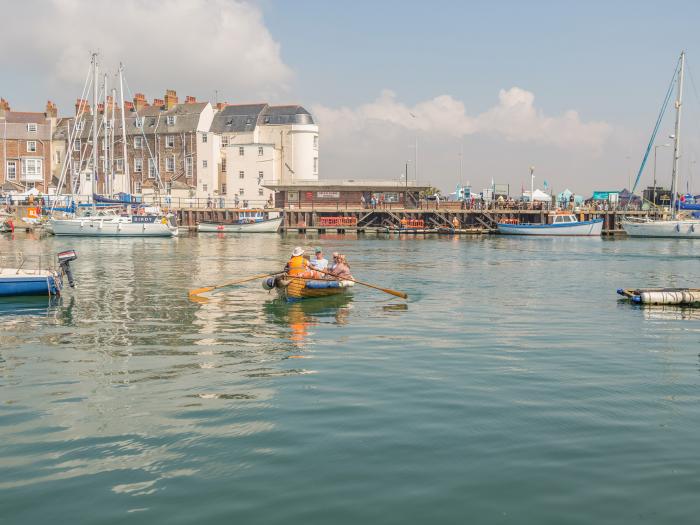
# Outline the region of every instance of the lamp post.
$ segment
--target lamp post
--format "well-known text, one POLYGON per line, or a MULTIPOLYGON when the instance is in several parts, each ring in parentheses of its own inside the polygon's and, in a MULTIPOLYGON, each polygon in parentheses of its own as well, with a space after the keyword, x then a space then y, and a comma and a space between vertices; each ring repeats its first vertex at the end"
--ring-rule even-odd
POLYGON ((656 177, 657 155, 657 151, 659 147, 669 147, 671 144, 663 144, 659 145, 654 145, 654 158, 653 181, 653 192, 652 201, 656 206, 656 193, 657 181, 656 177))

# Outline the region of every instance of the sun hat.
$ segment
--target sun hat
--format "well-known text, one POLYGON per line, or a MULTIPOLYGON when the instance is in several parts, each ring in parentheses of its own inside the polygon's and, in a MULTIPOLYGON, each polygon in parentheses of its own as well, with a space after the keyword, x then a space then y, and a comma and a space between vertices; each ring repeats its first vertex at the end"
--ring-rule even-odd
POLYGON ((292 256, 299 256, 303 255, 304 251, 305 250, 301 247, 297 247, 299 246, 295 247, 292 253, 292 256))

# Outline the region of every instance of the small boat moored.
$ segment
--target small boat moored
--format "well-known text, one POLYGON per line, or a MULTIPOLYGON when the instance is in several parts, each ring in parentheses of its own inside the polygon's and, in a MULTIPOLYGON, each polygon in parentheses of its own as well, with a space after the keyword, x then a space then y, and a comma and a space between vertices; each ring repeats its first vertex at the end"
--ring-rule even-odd
POLYGON ((201 232, 234 233, 274 233, 278 231, 282 223, 283 217, 279 216, 273 218, 267 217, 261 212, 241 212, 239 219, 235 222, 230 224, 220 223, 199 223, 196 231, 201 232))
POLYGON ((499 233, 509 235, 529 235, 552 236, 600 236, 602 232, 603 219, 594 219, 586 221, 579 221, 572 212, 559 212, 549 214, 552 218, 551 222, 546 224, 536 223, 500 222, 497 225, 499 233))
POLYGON ((39 266, 33 269, 26 267, 24 258, 20 255, 18 264, 14 267, 0 266, 0 297, 8 297, 42 295, 52 296, 61 294, 63 286, 63 275, 67 276, 70 287, 75 286, 69 263, 78 258, 74 250, 58 253, 59 269, 41 267, 41 258, 39 258, 39 266))

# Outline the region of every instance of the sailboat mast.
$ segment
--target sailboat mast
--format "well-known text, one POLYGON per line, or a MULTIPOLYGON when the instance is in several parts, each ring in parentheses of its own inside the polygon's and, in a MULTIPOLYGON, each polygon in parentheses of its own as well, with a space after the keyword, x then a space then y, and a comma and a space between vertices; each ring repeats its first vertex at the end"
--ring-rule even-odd
POLYGON ((99 129, 97 118, 98 94, 98 54, 94 52, 92 56, 93 68, 93 119, 93 143, 92 147, 93 165, 91 186, 93 194, 97 193, 97 186, 96 188, 98 172, 98 127, 99 129))
POLYGON ((127 194, 131 194, 131 189, 129 169, 129 164, 127 156, 127 139, 125 119, 124 93, 123 82, 123 66, 120 62, 119 71, 120 99, 122 136, 123 158, 123 162, 125 181, 124 189, 127 194))
POLYGON ((683 88, 684 74, 685 52, 682 50, 680 57, 680 67, 678 81, 678 93, 676 103, 676 114, 675 129, 674 148, 671 193, 672 218, 675 219, 677 214, 676 209, 676 196, 678 184, 678 174, 680 154, 680 135, 681 115, 683 88))

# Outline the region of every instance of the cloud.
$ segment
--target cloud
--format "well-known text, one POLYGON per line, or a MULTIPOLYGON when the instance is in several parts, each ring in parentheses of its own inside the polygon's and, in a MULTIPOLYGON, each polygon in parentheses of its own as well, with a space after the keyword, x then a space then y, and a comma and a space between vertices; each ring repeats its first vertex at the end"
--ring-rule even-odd
POLYGON ((458 138, 476 134, 482 134, 504 139, 510 142, 529 143, 552 146, 564 149, 585 149, 599 152, 613 130, 606 122, 582 122, 577 112, 570 110, 559 116, 548 116, 534 106, 535 94, 517 87, 499 92, 498 104, 484 112, 473 116, 468 114, 464 103, 448 95, 443 95, 409 106, 398 101, 394 92, 385 89, 375 101, 360 106, 354 109, 343 107, 337 109, 319 105, 313 108, 324 135, 334 137, 362 131, 375 136, 377 129, 381 129, 383 134, 392 134, 392 127, 446 137, 458 138))
POLYGON ((63 0, 40 1, 28 0, 8 4, 3 10, 5 20, 16 20, 21 22, 4 24, 0 37, 0 48, 13 51, 0 55, 0 63, 5 69, 38 72, 55 88, 73 89, 85 79, 91 49, 101 52, 102 64, 114 72, 119 62, 124 62, 130 86, 134 91, 143 91, 152 97, 160 97, 166 88, 177 89, 180 95, 190 94, 213 99, 214 89, 218 90, 221 99, 235 100, 274 97, 286 92, 292 79, 292 71, 281 59, 279 46, 265 26, 260 8, 250 3, 238 0, 63 0))

